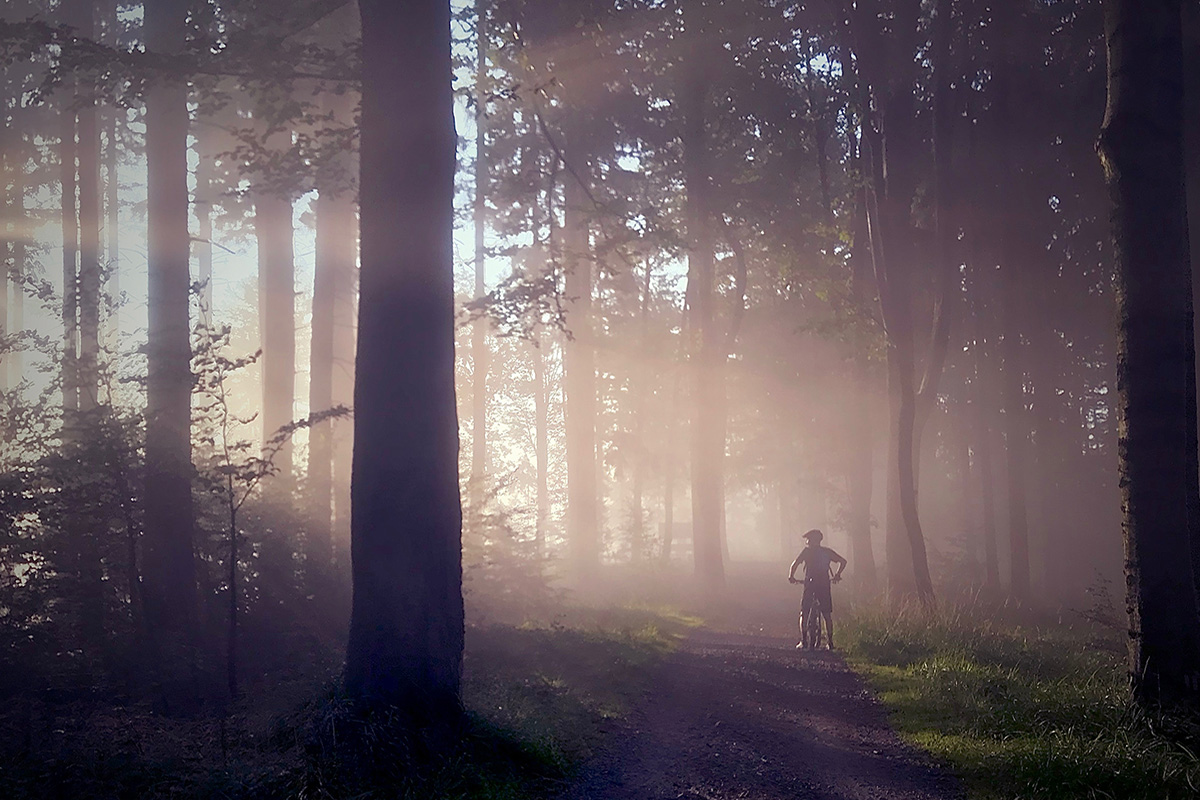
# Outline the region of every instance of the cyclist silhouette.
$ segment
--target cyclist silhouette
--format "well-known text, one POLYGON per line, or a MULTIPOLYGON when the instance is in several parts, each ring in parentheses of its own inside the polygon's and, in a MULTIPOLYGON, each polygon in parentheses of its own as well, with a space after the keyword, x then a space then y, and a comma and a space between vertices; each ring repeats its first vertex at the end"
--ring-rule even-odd
POLYGON ((805 533, 806 546, 792 563, 789 574, 789 583, 798 583, 795 574, 801 564, 805 566, 804 589, 799 620, 800 641, 795 647, 804 648, 811 646, 804 635, 806 616, 812 613, 814 605, 818 606, 820 615, 824 620, 828 636, 828 648, 833 650, 833 634, 831 584, 839 582, 847 564, 847 560, 831 549, 820 545, 824 534, 818 529, 812 529, 805 533), (838 565, 837 572, 831 575, 831 568, 834 563, 838 565))

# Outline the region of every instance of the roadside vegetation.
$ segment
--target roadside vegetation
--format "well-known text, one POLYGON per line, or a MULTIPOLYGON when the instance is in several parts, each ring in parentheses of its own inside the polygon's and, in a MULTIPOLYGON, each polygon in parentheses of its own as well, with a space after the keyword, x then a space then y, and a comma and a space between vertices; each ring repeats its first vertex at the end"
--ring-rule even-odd
POLYGON ((36 700, 9 706, 0 716, 0 795, 6 798, 296 798, 535 798, 551 795, 627 714, 640 695, 648 689, 654 665, 669 652, 692 621, 664 611, 566 609, 542 622, 479 625, 468 628, 464 686, 465 718, 461 737, 451 743, 440 733, 404 733, 404 719, 356 716, 338 688, 337 662, 297 669, 226 709, 213 709, 195 718, 172 719, 153 714, 148 707, 77 700, 69 704, 36 700))
POLYGON ((1130 703, 1125 659, 1119 638, 1093 626, 1073 627, 1057 624, 1040 627, 1007 622, 980 609, 949 610, 930 616, 912 609, 900 613, 860 612, 846 622, 843 640, 849 659, 877 691, 900 735, 951 767, 963 778, 972 799, 987 800, 1045 798, 1185 799, 1200 796, 1200 729, 1194 721, 1146 715, 1130 703))

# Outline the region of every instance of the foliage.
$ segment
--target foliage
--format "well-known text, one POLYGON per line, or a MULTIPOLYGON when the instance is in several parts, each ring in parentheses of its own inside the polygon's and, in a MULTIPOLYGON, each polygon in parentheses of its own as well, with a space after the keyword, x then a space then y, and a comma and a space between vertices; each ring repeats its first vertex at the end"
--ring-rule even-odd
POLYGON ((1200 784, 1200 761, 1194 753, 1200 726, 1189 728, 1182 720, 1149 717, 1130 704, 1123 660, 1109 651, 1088 646, 1095 631, 1054 626, 1043 628, 1004 623, 978 608, 945 610, 932 616, 910 609, 899 613, 861 612, 844 625, 842 639, 856 668, 863 672, 890 711, 893 722, 904 737, 950 765, 963 776, 974 798, 1110 798, 1158 800, 1195 797, 1200 784), (1164 724, 1177 735, 1165 736, 1164 724))
POLYGON ((294 798, 532 798, 553 796, 581 758, 586 757, 647 688, 649 677, 684 628, 674 618, 636 610, 599 611, 563 610, 552 624, 474 627, 469 630, 465 685, 466 714, 454 739, 409 729, 403 719, 386 715, 361 717, 337 690, 335 662, 298 662, 269 685, 222 713, 211 712, 194 719, 163 719, 141 705, 109 706, 88 703, 56 708, 31 698, 6 706, 0 717, 0 794, 13 799, 66 795, 81 798, 294 798))

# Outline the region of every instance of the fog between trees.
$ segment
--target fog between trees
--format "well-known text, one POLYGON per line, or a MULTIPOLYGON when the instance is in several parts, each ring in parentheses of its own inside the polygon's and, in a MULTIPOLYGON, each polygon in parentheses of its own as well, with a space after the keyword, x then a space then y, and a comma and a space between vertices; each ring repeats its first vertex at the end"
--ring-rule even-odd
MULTIPOLYGON (((1097 137, 1106 113, 1104 4, 893 0, 858 2, 480 0, 476 3, 13 0, 4 5, 2 363, 5 436, 0 493, 0 590, 8 693, 38 687, 151 693, 172 713, 243 691, 298 654, 328 659, 349 631, 348 688, 362 697, 438 706, 456 702, 463 631, 458 575, 459 494, 467 622, 514 618, 559 596, 721 599, 738 574, 784 574, 810 527, 847 558, 853 600, 1008 603, 1032 614, 1109 614, 1122 595, 1122 494, 1118 484, 1117 285, 1132 303, 1157 303, 1121 282, 1097 137)), ((1187 478, 1195 481, 1194 354, 1174 325, 1176 358, 1149 362, 1128 379, 1154 385, 1170 362, 1173 391, 1191 390, 1187 478)), ((1174 599, 1195 628, 1194 525, 1184 514, 1160 608, 1174 599)), ((1175 272, 1162 325, 1181 320, 1191 284, 1175 272)), ((1193 91, 1177 171, 1200 149, 1193 91)), ((1111 136, 1103 142, 1118 205, 1121 152, 1111 136)), ((1173 52, 1194 65, 1200 38, 1189 28, 1173 52)), ((1187 255, 1186 238, 1158 261, 1171 266, 1187 255)), ((1182 115, 1178 99, 1137 113, 1182 115)), ((1141 201, 1172 200, 1152 179, 1141 201)))

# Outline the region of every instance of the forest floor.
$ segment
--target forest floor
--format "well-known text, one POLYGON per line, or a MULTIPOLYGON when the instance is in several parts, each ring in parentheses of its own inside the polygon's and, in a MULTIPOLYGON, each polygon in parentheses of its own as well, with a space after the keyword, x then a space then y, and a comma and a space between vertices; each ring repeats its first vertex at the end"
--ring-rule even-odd
POLYGON ((964 796, 958 782, 917 750, 903 743, 888 723, 886 711, 838 653, 797 651, 792 640, 760 633, 752 635, 703 629, 695 631, 660 667, 653 687, 627 722, 623 735, 582 769, 578 779, 562 796, 571 800, 708 800, 799 798, 851 800, 938 800, 964 796))

